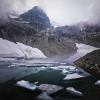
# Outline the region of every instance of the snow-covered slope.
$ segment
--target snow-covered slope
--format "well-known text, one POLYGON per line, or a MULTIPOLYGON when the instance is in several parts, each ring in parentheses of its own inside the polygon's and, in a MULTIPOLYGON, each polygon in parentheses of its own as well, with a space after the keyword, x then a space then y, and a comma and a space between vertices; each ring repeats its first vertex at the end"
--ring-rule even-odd
POLYGON ((42 53, 43 52, 38 49, 36 48, 33 48, 24 44, 20 43, 14 43, 7 40, 5 40, 1 38, 0 39, 0 57, 17 57, 32 58, 46 58, 46 56, 42 53))

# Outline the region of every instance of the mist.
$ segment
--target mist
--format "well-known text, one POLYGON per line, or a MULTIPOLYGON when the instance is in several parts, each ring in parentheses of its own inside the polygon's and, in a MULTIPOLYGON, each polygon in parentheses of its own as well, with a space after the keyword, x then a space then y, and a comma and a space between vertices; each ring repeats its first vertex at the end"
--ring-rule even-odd
POLYGON ((8 0, 10 1, 6 0, 0 0, 0 19, 8 20, 7 19, 9 14, 18 14, 18 15, 23 13, 35 6, 40 6, 46 13, 50 19, 51 23, 55 26, 59 26, 68 25, 76 24, 82 22, 94 23, 95 24, 100 23, 100 0, 8 0))

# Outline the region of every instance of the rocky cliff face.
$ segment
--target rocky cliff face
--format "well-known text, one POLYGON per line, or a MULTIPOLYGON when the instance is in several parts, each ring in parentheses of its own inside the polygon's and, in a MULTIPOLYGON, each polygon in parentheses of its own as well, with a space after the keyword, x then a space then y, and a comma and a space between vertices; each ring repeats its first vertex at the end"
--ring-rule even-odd
POLYGON ((96 76, 100 77, 100 49, 95 51, 94 51, 90 53, 76 61, 75 62, 76 65, 84 69, 93 75, 96 76))
POLYGON ((97 47, 100 47, 100 25, 91 25, 87 23, 83 24, 85 23, 81 23, 81 24, 71 26, 67 26, 57 27, 56 30, 57 33, 62 35, 66 37, 68 37, 72 39, 77 40, 80 42, 90 45, 97 47))
POLYGON ((20 17, 22 21, 23 20, 29 22, 30 24, 31 25, 36 29, 39 31, 42 30, 44 30, 51 27, 50 21, 48 17, 42 9, 37 6, 36 6, 27 12, 21 15, 20 15, 19 19, 20 17))

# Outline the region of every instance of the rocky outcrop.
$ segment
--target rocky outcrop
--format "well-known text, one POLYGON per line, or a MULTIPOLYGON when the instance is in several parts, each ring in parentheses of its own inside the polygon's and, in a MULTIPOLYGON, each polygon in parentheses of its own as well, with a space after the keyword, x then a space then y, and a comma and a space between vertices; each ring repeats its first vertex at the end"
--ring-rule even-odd
POLYGON ((76 61, 75 62, 76 65, 82 68, 88 72, 95 76, 100 77, 100 49, 99 49, 97 50, 96 50, 90 53, 76 61))

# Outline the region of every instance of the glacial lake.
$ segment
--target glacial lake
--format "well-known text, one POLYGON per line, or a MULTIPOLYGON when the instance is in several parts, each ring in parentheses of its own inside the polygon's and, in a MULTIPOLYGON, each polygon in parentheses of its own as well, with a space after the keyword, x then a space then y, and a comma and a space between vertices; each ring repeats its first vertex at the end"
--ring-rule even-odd
POLYGON ((87 73, 83 70, 73 64, 73 61, 83 56, 89 52, 96 49, 97 48, 91 47, 91 48, 86 45, 80 44, 77 52, 76 54, 72 56, 67 59, 67 58, 62 62, 51 62, 43 60, 38 59, 30 60, 26 60, 22 59, 18 60, 12 58, 7 59, 1 58, 0 65, 0 100, 37 100, 37 96, 40 94, 39 91, 33 91, 17 86, 16 87, 16 82, 23 80, 30 82, 30 83, 39 82, 39 84, 50 84, 62 86, 63 88, 72 87, 73 87, 84 94, 84 97, 77 97, 72 94, 68 93, 64 90, 62 90, 54 94, 50 95, 54 100, 100 100, 100 86, 95 85, 95 82, 100 79, 98 79, 87 73))

